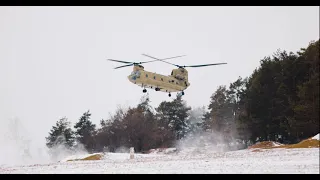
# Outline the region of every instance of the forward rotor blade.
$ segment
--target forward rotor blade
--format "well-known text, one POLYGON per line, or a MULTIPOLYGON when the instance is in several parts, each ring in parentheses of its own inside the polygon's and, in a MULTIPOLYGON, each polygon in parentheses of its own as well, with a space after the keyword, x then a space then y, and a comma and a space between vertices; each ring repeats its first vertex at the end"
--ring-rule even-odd
POLYGON ((129 64, 129 63, 133 63, 134 62, 130 62, 118 60, 110 59, 106 59, 108 60, 117 62, 129 64))
POLYGON ((126 67, 134 65, 134 63, 126 65, 115 67, 117 68, 113 68, 116 69, 126 67))
MULTIPOLYGON (((163 59, 159 59, 146 54, 141 54, 143 55, 157 60, 153 60, 155 61, 161 61, 175 66, 180 67, 177 65, 173 64, 163 60, 168 59, 170 59, 179 57, 183 57, 181 56, 177 56, 163 59)), ((183 56, 185 56, 184 54, 183 56)))
MULTIPOLYGON (((133 63, 135 62, 130 62, 118 60, 110 59, 106 59, 108 60, 118 62, 129 64, 129 63, 133 63)), ((150 62, 159 61, 157 60, 151 60, 153 61, 148 61, 136 63, 137 64, 149 63, 150 62)))
POLYGON ((213 64, 209 64, 197 65, 183 66, 181 67, 201 67, 208 66, 217 65, 228 64, 226 63, 217 63, 213 64))
POLYGON ((177 56, 163 59, 160 59, 160 61, 165 62, 165 63, 173 65, 177 67, 181 67, 180 66, 172 63, 170 63, 166 61, 163 60, 170 59, 181 57, 185 56, 187 55, 180 55, 182 56, 177 56))
POLYGON ((180 56, 176 56, 163 59, 160 60, 162 60, 171 59, 185 56, 187 55, 182 55, 180 56))

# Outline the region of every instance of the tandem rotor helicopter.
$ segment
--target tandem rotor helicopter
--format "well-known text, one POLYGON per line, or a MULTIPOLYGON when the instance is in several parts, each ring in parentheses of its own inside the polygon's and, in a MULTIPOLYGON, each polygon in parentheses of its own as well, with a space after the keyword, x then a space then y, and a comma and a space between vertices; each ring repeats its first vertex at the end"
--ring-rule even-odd
POLYGON ((168 96, 171 97, 171 92, 179 92, 178 96, 184 95, 184 90, 188 88, 190 84, 188 80, 188 71, 184 68, 189 67, 200 67, 217 65, 228 64, 226 63, 220 63, 208 64, 183 66, 175 64, 165 61, 166 60, 185 56, 185 55, 166 58, 162 59, 156 58, 146 54, 141 54, 147 57, 154 59, 154 60, 142 62, 131 62, 112 59, 108 59, 106 60, 127 64, 125 65, 119 66, 113 69, 123 68, 124 67, 133 66, 133 70, 129 76, 127 76, 130 82, 139 86, 143 87, 143 93, 147 92, 146 88, 154 89, 156 91, 160 91, 168 93, 168 96), (159 61, 178 67, 178 68, 172 70, 171 75, 165 75, 154 73, 144 70, 144 66, 140 65, 146 63, 154 62, 159 61))

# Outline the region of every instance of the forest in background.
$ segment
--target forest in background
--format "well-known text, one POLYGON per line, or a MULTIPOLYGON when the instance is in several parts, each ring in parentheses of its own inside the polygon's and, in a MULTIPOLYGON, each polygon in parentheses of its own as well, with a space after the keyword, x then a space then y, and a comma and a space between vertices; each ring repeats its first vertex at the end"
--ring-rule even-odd
POLYGON ((260 66, 254 70, 250 76, 244 78, 240 77, 228 86, 224 85, 219 86, 210 98, 210 103, 201 107, 192 109, 181 97, 177 97, 171 101, 162 101, 157 108, 151 107, 149 97, 144 95, 137 106, 125 109, 119 107, 109 119, 100 119, 100 128, 91 122, 91 114, 89 110, 83 113, 77 122, 73 125, 67 117, 60 118, 50 131, 46 139, 46 147, 51 148, 61 144, 72 150, 77 148, 79 144, 83 145, 88 152, 114 151, 122 147, 134 147, 136 152, 145 152, 151 149, 174 146, 176 141, 205 132, 219 134, 225 143, 239 142, 241 146, 236 146, 237 150, 260 141, 275 141, 288 144, 295 143, 319 133, 319 40, 309 42, 308 47, 302 48, 296 53, 278 50, 270 57, 264 57, 260 62, 260 66))

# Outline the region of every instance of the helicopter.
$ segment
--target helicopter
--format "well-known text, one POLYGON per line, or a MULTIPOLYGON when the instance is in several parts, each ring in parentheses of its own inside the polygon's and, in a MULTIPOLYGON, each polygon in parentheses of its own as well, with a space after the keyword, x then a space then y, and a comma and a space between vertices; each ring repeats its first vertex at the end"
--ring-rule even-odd
POLYGON ((171 97, 171 93, 176 92, 178 96, 182 96, 186 93, 183 92, 190 86, 190 82, 188 80, 188 72, 185 67, 201 67, 226 64, 228 63, 220 63, 208 64, 183 66, 175 64, 165 61, 166 60, 185 56, 186 55, 177 56, 161 59, 145 54, 141 54, 144 56, 154 59, 154 60, 142 62, 131 62, 119 60, 111 59, 106 60, 127 64, 113 68, 116 69, 122 68, 124 67, 133 66, 133 70, 129 76, 127 76, 130 82, 143 88, 143 93, 147 92, 146 88, 153 89, 156 91, 159 91, 168 93, 168 96, 171 97), (154 62, 156 61, 160 61, 177 67, 176 69, 172 69, 171 75, 165 75, 151 72, 144 70, 144 66, 140 65, 146 63, 154 62))

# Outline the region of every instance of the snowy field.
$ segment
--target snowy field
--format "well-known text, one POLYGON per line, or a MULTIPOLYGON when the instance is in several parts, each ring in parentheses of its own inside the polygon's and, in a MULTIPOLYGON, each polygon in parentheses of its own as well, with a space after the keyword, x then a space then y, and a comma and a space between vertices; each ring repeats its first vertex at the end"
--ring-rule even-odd
POLYGON ((47 164, 39 164, 24 166, 14 166, 8 167, 0 166, 0 174, 15 173, 21 173, 26 174, 30 173, 43 174, 76 174, 84 173, 115 174, 161 174, 165 173, 170 174, 217 174, 221 173, 236 174, 241 174, 245 173, 250 174, 260 173, 269 174, 281 174, 285 173, 294 174, 306 173, 319 174, 319 148, 304 148, 300 149, 250 149, 234 151, 214 153, 182 152, 171 154, 135 154, 134 159, 130 159, 129 153, 106 153, 103 160, 63 162, 47 164))

